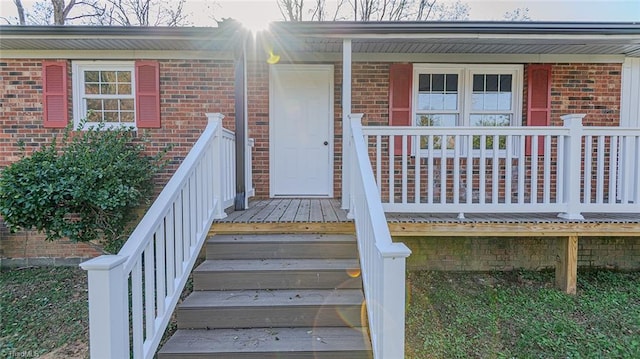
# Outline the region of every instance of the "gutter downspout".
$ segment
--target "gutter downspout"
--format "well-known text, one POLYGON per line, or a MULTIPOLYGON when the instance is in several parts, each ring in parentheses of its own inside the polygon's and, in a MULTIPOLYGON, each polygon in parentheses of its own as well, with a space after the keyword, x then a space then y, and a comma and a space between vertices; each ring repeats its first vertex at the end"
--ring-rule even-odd
POLYGON ((236 166, 235 170, 236 178, 236 194, 234 202, 234 210, 244 210, 247 208, 246 185, 246 168, 247 132, 247 105, 246 54, 248 35, 244 29, 241 29, 240 39, 241 37, 240 45, 236 50, 234 56, 234 65, 235 81, 234 85, 235 91, 235 136, 236 166))

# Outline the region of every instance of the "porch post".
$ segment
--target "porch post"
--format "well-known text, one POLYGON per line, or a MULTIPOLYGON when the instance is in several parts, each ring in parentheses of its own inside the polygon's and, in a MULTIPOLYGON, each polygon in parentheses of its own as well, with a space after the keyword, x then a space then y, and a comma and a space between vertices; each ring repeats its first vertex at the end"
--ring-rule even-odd
POLYGON ((563 199, 567 206, 566 212, 558 214, 558 217, 571 220, 580 220, 584 219, 580 212, 580 199, 581 183, 580 183, 582 159, 581 158, 582 136, 582 120, 586 114, 568 114, 560 117, 564 122, 564 127, 569 129, 569 135, 565 137, 563 165, 564 176, 563 187, 563 199))
POLYGON ((348 167, 351 165, 348 160, 350 152, 350 138, 351 134, 349 116, 351 112, 352 78, 352 52, 351 39, 343 39, 343 51, 342 102, 342 190, 342 209, 349 209, 350 187, 350 171, 348 167))

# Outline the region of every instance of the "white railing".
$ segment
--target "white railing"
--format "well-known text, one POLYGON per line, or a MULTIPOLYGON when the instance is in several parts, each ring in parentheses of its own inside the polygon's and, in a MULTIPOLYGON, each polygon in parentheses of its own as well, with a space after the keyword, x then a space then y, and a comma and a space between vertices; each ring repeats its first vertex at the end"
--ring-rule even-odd
POLYGON ((224 208, 233 201, 231 190, 235 190, 235 159, 232 133, 222 128, 222 114, 208 114, 209 124, 182 163, 117 255, 104 255, 80 264, 82 268, 88 271, 89 292, 90 354, 92 358, 152 358, 157 348, 213 221, 225 216, 224 208))
POLYGON ((349 161, 351 182, 350 195, 350 215, 354 218, 357 238, 371 339, 375 358, 404 358, 405 285, 405 259, 412 253, 404 244, 392 242, 369 160, 366 143, 364 141, 361 123, 362 114, 350 114, 351 128, 349 161))
POLYGON ((377 126, 364 127, 363 130, 385 212, 420 212, 461 213, 498 212, 559 212, 562 218, 581 219, 581 212, 640 212, 640 129, 627 129, 611 127, 582 127, 583 114, 562 116, 566 124, 561 127, 400 127, 377 126))

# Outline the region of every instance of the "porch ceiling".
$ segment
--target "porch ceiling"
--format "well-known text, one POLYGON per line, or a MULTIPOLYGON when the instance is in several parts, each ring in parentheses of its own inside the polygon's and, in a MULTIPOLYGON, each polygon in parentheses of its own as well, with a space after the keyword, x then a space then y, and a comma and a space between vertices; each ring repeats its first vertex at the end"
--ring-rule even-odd
MULTIPOLYGON (((278 22, 257 36, 257 41, 264 46, 281 52, 341 54, 343 39, 352 39, 352 53, 407 54, 540 54, 619 55, 640 57, 640 23, 619 23, 467 22, 278 22)), ((247 33, 236 22, 215 28, 109 27, 83 26, 0 26, 0 50, 105 50, 202 51, 211 52, 230 51, 240 43, 241 36, 247 33)))

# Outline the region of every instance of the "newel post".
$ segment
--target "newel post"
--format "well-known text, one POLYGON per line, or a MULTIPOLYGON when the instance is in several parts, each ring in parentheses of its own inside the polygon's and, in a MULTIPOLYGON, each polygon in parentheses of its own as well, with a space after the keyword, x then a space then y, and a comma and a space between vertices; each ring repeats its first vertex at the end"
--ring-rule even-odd
POLYGON ((88 286, 90 338, 90 358, 129 358, 129 326, 127 292, 128 288, 124 268, 126 257, 115 255, 104 255, 79 264, 82 268, 88 272, 88 286))
POLYGON ((233 169, 225 169, 224 166, 223 154, 224 154, 222 130, 222 122, 224 115, 217 113, 207 113, 206 115, 208 119, 209 126, 214 126, 214 131, 212 144, 213 158, 212 160, 213 166, 212 172, 214 209, 214 219, 220 219, 226 217, 223 206, 224 196, 223 178, 226 171, 229 171, 233 169))
POLYGON ((584 219, 580 212, 580 199, 581 183, 580 185, 582 157, 581 159, 583 126, 582 121, 586 114, 569 114, 569 115, 560 116, 564 123, 564 127, 569 129, 569 134, 565 137, 564 148, 563 169, 564 173, 563 180, 563 199, 567 206, 566 212, 558 214, 558 217, 571 220, 580 220, 584 219))

